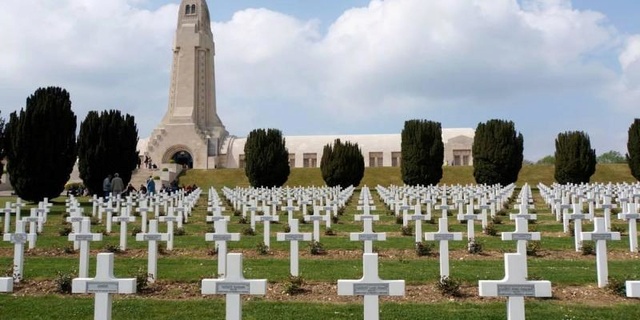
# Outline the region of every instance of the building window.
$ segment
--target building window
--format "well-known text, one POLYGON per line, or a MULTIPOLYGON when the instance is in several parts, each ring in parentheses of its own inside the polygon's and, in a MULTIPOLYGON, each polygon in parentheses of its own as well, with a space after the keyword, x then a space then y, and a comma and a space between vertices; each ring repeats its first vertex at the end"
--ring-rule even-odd
POLYGON ((196 5, 194 4, 192 5, 186 5, 185 10, 185 15, 195 15, 196 13, 196 5))
POLYGON ((383 165, 383 153, 381 152, 370 152, 369 155, 369 167, 382 167, 383 165))
POLYGON ((291 168, 295 167, 295 153, 290 153, 289 156, 289 165, 291 168))
POLYGON ((308 168, 313 168, 317 167, 317 154, 315 153, 304 153, 303 156, 303 167, 308 168))
POLYGON ((401 152, 392 152, 392 167, 400 167, 401 165, 401 152))
POLYGON ((238 167, 241 168, 245 168, 246 164, 245 156, 246 155, 242 154, 240 155, 239 156, 239 162, 238 167))
POLYGON ((471 154, 471 150, 453 150, 453 157, 454 157, 453 161, 453 165, 456 166, 469 166, 470 164, 471 154))

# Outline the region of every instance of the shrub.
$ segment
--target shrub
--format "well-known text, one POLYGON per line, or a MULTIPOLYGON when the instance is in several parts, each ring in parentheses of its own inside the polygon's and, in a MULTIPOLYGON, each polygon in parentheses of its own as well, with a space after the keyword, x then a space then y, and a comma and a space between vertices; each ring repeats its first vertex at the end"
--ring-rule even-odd
POLYGON ((358 186, 364 175, 365 168, 363 155, 357 143, 353 144, 349 142, 342 143, 339 139, 336 139, 333 144, 328 144, 324 146, 323 153, 320 164, 322 177, 328 187, 340 186, 342 189, 350 186, 358 186))
POLYGON ((498 215, 495 216, 491 218, 491 222, 496 225, 498 224, 502 224, 502 218, 498 215))
POLYGON ((414 186, 419 185, 436 185, 441 179, 443 174, 444 148, 441 125, 439 122, 424 120, 409 120, 405 122, 404 127, 401 133, 401 171, 402 179, 405 184, 414 186))
POLYGON ((583 255, 595 255, 595 249, 594 242, 592 241, 582 241, 581 244, 581 251, 583 255))
POLYGON ((255 230, 249 227, 250 228, 244 228, 242 231, 242 235, 249 236, 254 236, 256 235, 255 230))
POLYGON ((71 232, 72 234, 72 227, 70 226, 64 226, 63 228, 59 229, 59 232, 58 232, 60 236, 68 236, 71 232))
POLYGON ((116 253, 122 253, 122 251, 118 245, 108 244, 106 244, 103 249, 103 252, 116 253))
POLYGON ((302 277, 300 276, 289 276, 289 280, 288 281, 285 285, 285 293, 291 296, 299 294, 304 292, 303 285, 304 285, 304 281, 302 277))
POLYGON ((621 235, 625 233, 626 232, 626 228, 624 226, 616 225, 612 225, 611 230, 613 232, 619 232, 621 235))
POLYGON ((497 230, 493 222, 489 222, 491 223, 488 223, 486 228, 483 230, 485 234, 492 236, 497 236, 498 234, 497 230))
POLYGON ((239 218, 238 223, 241 224, 248 224, 248 221, 246 217, 243 216, 239 218))
POLYGON ((324 234, 328 236, 335 236, 337 233, 331 228, 326 228, 324 234))
POLYGON ((555 144, 556 145, 555 158, 555 172, 554 176, 556 181, 561 184, 574 183, 588 183, 591 176, 595 173, 596 163, 596 159, 595 150, 591 148, 589 136, 585 133, 580 131, 572 131, 558 134, 555 144))
POLYGON ((515 125, 512 121, 493 119, 483 123, 479 123, 476 129, 472 148, 473 164, 474 170, 473 174, 477 183, 491 185, 498 184, 507 185, 516 181, 523 162, 523 134, 516 132, 515 125))
POLYGON ((136 273, 135 275, 136 281, 136 292, 138 293, 142 293, 150 289, 149 286, 149 278, 152 278, 152 275, 147 273, 145 269, 139 268, 136 273))
POLYGON ((283 228, 283 232, 287 233, 291 232, 291 228, 289 224, 285 224, 285 226, 283 228))
POLYGON ((310 254, 315 255, 321 255, 326 254, 326 251, 323 246, 322 243, 314 240, 315 241, 310 242, 309 245, 310 250, 310 254))
POLYGON ((262 242, 257 243, 256 248, 256 252, 260 255, 267 255, 269 252, 269 248, 265 243, 261 241, 262 242))
POLYGON ((276 129, 255 129, 248 134, 244 148, 245 160, 245 173, 252 187, 278 187, 283 185, 287 180, 290 173, 289 160, 289 154, 281 131, 276 129))
POLYGON ((132 228, 131 232, 131 236, 134 237, 139 233, 143 232, 142 231, 141 227, 136 226, 132 228))
POLYGON ((526 252, 528 256, 537 256, 539 251, 541 247, 541 242, 539 241, 528 241, 527 246, 526 252))
POLYGON ((436 287, 443 296, 458 297, 462 296, 460 289, 460 281, 455 279, 445 276, 441 278, 436 282, 436 287))
POLYGON ((402 235, 405 236, 412 236, 413 234, 413 230, 411 226, 403 226, 401 230, 402 235))
POLYGON ((416 255, 420 257, 423 256, 428 256, 432 254, 434 247, 433 243, 421 241, 423 242, 417 242, 415 245, 415 249, 416 255))
POLYGON ((177 236, 182 236, 186 235, 186 231, 183 226, 183 228, 176 228, 174 231, 174 235, 177 236))
POLYGON ((55 281, 56 285, 56 289, 58 293, 67 294, 72 294, 72 280, 77 277, 77 271, 73 270, 69 272, 65 272, 57 271, 55 281))
POLYGON ((395 220, 396 224, 403 224, 403 216, 401 215, 397 215, 395 220))
POLYGON ((473 238, 470 238, 468 242, 468 252, 471 254, 479 254, 483 252, 483 245, 480 241, 473 238))
POLYGON ((613 277, 609 277, 608 279, 608 283, 605 287, 606 290, 618 296, 622 297, 626 297, 626 284, 624 279, 628 278, 627 277, 623 278, 613 277))
POLYGON ((65 254, 73 254, 75 253, 75 249, 74 249, 73 245, 68 245, 64 247, 63 250, 65 254))

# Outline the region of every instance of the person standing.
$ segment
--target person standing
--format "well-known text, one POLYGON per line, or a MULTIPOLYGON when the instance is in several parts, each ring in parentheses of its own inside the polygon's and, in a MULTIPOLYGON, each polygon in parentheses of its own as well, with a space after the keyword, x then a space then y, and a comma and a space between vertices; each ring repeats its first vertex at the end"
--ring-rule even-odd
POLYGON ((122 178, 120 178, 118 173, 115 173, 114 177, 111 181, 111 189, 114 195, 118 196, 119 195, 124 191, 124 184, 122 178))
POLYGON ((103 187, 104 197, 107 198, 111 192, 111 182, 112 176, 109 174, 103 181, 103 187))
POLYGON ((152 176, 149 176, 148 180, 147 181, 147 192, 151 195, 155 194, 155 183, 152 176))

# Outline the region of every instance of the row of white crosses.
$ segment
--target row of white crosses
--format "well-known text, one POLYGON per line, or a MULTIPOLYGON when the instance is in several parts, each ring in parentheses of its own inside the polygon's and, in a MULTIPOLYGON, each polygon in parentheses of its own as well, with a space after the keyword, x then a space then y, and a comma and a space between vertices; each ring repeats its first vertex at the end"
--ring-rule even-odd
POLYGON ((557 216, 561 211, 564 218, 563 224, 565 232, 568 232, 568 221, 573 217, 575 222, 576 250, 580 250, 581 236, 582 220, 587 219, 592 220, 596 215, 596 209, 601 209, 606 231, 611 231, 611 209, 618 207, 622 210, 617 216, 617 218, 627 223, 629 232, 629 248, 631 252, 638 252, 638 242, 637 221, 640 217, 638 213, 640 198, 638 185, 620 184, 610 184, 606 185, 598 184, 585 184, 577 186, 571 185, 561 185, 555 184, 550 187, 543 184, 539 184, 539 188, 544 199, 551 207, 555 209, 557 216), (584 214, 582 212, 583 201, 588 201, 588 213, 584 214), (566 210, 572 208, 574 213, 569 214, 566 210))

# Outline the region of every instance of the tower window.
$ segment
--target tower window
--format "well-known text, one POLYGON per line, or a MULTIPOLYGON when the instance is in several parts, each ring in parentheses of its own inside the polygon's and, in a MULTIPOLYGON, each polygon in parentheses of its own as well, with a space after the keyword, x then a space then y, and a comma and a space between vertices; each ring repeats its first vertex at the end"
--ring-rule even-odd
POLYGON ((185 10, 185 15, 195 15, 196 13, 196 5, 194 4, 190 5, 186 5, 185 10))

